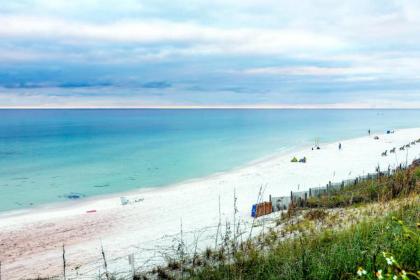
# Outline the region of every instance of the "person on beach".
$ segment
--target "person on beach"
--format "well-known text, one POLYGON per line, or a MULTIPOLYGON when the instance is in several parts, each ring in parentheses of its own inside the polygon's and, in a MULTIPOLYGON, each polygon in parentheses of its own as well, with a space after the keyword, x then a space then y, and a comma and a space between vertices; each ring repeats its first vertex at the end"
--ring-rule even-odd
POLYGON ((338 147, 340 151, 342 147, 342 144, 340 142, 338 147))
POLYGON ((369 136, 371 133, 370 128, 368 131, 369 136))

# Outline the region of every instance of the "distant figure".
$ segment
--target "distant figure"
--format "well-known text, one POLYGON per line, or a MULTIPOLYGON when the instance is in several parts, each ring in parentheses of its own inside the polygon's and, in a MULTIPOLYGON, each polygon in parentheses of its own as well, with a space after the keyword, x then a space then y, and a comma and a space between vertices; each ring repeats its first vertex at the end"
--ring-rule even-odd
POLYGON ((342 147, 342 144, 340 142, 338 147, 340 151, 342 147))
POLYGON ((301 163, 306 163, 306 157, 304 157, 298 161, 301 163))
POLYGON ((368 131, 369 136, 371 133, 370 128, 368 131))

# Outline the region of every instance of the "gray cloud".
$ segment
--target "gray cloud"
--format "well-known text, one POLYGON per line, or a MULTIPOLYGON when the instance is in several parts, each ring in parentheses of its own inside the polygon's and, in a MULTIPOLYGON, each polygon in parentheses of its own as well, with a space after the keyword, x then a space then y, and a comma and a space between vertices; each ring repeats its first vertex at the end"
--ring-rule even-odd
POLYGON ((0 106, 33 106, 122 105, 168 105, 279 104, 351 104, 365 107, 383 105, 419 106, 420 54, 420 2, 406 0, 376 1, 357 0, 340 2, 329 0, 302 0, 297 3, 291 0, 248 0, 180 1, 146 0, 142 1, 86 0, 21 0, 3 2, 0 8, 0 84, 2 95, 0 106))

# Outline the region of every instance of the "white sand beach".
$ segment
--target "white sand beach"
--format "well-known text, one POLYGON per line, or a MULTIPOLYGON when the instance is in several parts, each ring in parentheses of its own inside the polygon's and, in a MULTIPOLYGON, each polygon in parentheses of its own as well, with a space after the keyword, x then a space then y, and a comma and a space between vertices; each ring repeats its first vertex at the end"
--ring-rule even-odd
POLYGON ((109 270, 120 268, 129 270, 127 256, 134 252, 137 265, 144 265, 144 261, 151 258, 155 261, 161 260, 163 250, 172 244, 174 236, 180 233, 181 220, 186 242, 191 244, 195 237, 213 234, 219 220, 219 198, 223 223, 233 217, 234 191, 237 197, 238 216, 244 222, 253 221, 250 215, 251 207, 256 201, 261 185, 264 190, 263 198, 267 201, 270 194, 274 196, 287 196, 292 191, 306 190, 310 187, 325 186, 329 181, 335 182, 374 172, 378 164, 383 171, 401 164, 411 163, 414 158, 420 157, 420 142, 402 151, 397 148, 420 138, 420 128, 397 130, 392 134, 375 134, 359 138, 341 141, 342 149, 338 150, 338 142, 327 144, 320 143, 321 150, 313 150, 309 147, 290 153, 278 155, 228 172, 165 187, 103 197, 88 199, 75 203, 46 207, 20 213, 0 213, 0 258, 3 279, 13 280, 32 277, 62 274, 62 245, 65 243, 69 274, 75 275, 77 270, 79 274, 87 277, 97 275, 103 268, 101 260, 101 242, 109 260, 109 270), (307 157, 307 163, 295 163, 289 162, 294 155, 298 158, 307 157), (396 153, 381 156, 381 152, 397 147, 396 153), (132 203, 121 205, 120 196, 126 196, 132 203), (374 139, 375 135, 379 136, 379 140, 374 139))

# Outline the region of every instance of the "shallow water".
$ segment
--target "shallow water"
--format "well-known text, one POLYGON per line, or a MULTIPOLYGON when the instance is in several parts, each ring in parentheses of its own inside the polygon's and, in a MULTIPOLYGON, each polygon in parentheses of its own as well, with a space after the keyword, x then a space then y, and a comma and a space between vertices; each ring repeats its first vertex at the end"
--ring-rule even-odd
POLYGON ((312 144, 318 139, 321 143, 366 135, 369 128, 374 132, 382 133, 387 130, 420 126, 420 110, 160 110, 156 109, 122 110, 110 109, 106 110, 0 110, 0 211, 31 207, 47 203, 62 201, 147 187, 157 187, 228 170, 269 155, 312 144))

